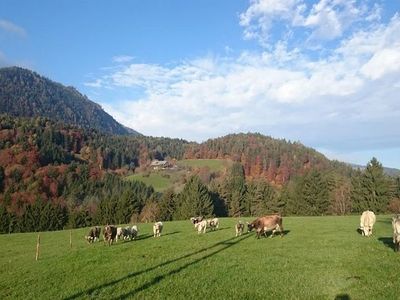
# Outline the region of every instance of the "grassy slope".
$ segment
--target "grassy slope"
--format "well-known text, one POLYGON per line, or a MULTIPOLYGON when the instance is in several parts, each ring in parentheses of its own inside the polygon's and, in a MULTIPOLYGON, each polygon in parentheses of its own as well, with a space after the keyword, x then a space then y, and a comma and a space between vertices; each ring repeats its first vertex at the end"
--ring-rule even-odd
MULTIPOLYGON (((128 180, 135 180, 140 181, 148 185, 153 186, 155 191, 162 192, 168 188, 174 186, 179 187, 182 178, 186 176, 186 171, 184 169, 180 170, 159 170, 150 172, 149 176, 142 176, 145 174, 141 173, 130 175, 125 178, 128 180), (168 175, 168 177, 161 176, 164 175, 168 175)), ((230 162, 226 160, 212 159, 192 159, 188 160, 182 160, 177 162, 177 165, 181 167, 181 168, 186 168, 190 167, 196 169, 196 168, 207 167, 213 172, 223 171, 230 162)))
POLYGON ((221 171, 225 168, 226 165, 230 163, 229 161, 220 159, 185 159, 187 160, 182 160, 177 162, 178 165, 181 166, 196 168, 207 167, 212 171, 214 172, 221 171))
POLYGON ((140 181, 144 183, 149 186, 153 186, 154 190, 157 191, 161 192, 173 185, 172 177, 170 178, 163 177, 161 172, 153 172, 148 175, 150 176, 143 176, 143 174, 137 174, 131 175, 126 178, 128 180, 135 180, 140 181))
POLYGON ((338 295, 347 295, 354 299, 397 299, 399 284, 397 280, 400 266, 400 253, 395 253, 391 247, 391 226, 389 217, 378 216, 373 238, 363 238, 356 232, 359 216, 344 217, 298 217, 284 218, 284 227, 288 232, 284 238, 255 239, 253 234, 246 234, 238 238, 234 237, 234 219, 221 219, 221 230, 198 236, 189 221, 165 222, 165 235, 157 239, 150 237, 151 224, 139 224, 140 235, 138 241, 124 242, 108 247, 100 243, 89 245, 82 239, 87 229, 73 230, 73 248, 69 249, 69 231, 51 232, 42 233, 41 257, 38 262, 34 261, 36 238, 35 233, 0 235, 0 264, 1 268, 0 285, 0 299, 78 299, 97 298, 118 299, 122 298, 153 299, 189 299, 209 297, 216 299, 266 299, 333 299, 338 295))

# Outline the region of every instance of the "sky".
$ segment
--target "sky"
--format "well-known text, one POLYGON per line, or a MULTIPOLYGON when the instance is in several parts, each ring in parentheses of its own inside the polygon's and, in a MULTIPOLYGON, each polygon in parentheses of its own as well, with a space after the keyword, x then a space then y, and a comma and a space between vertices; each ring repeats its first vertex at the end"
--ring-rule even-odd
POLYGON ((0 0, 0 67, 15 65, 31 69, 57 82, 75 87, 101 106, 119 122, 146 135, 173 137, 199 142, 232 133, 245 132, 257 132, 277 138, 300 142, 321 152, 331 159, 365 165, 375 156, 386 167, 400 168, 400 0, 371 1, 367 0, 201 0, 196 1, 174 0, 119 1, 114 3, 105 0, 87 1, 42 1, 0 0))

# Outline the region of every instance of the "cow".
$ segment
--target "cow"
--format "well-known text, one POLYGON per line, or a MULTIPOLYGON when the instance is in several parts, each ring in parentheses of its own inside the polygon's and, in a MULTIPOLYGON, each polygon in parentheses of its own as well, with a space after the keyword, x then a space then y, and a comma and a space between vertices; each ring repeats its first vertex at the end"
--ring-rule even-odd
POLYGON ((218 218, 214 218, 212 219, 208 219, 207 222, 207 227, 210 227, 212 231, 213 230, 218 229, 219 227, 219 220, 218 218))
POLYGON ((137 225, 133 225, 131 228, 131 239, 135 240, 134 239, 138 236, 138 229, 137 225))
POLYGON ((130 227, 128 226, 126 227, 122 230, 122 236, 123 240, 132 240, 132 231, 130 227))
POLYGON ((397 253, 400 249, 400 215, 396 215, 396 216, 392 218, 393 236, 394 249, 397 253))
POLYGON ((236 237, 242 235, 244 230, 244 225, 241 220, 240 222, 239 220, 239 222, 235 224, 235 227, 236 237))
POLYGON ((153 236, 156 237, 160 237, 163 229, 163 223, 161 222, 156 222, 155 224, 154 222, 153 229, 153 236))
POLYGON ((104 242, 105 244, 107 242, 109 246, 116 240, 117 232, 117 227, 116 227, 113 225, 106 225, 104 228, 103 232, 103 236, 104 242))
POLYGON ((98 241, 100 236, 101 230, 101 228, 97 226, 90 228, 88 235, 84 238, 90 243, 96 242, 97 239, 98 241))
POLYGON ((190 220, 192 223, 193 224, 199 223, 199 222, 203 221, 204 217, 203 219, 203 216, 199 216, 197 217, 191 217, 190 220))
POLYGON ((362 233, 362 235, 368 237, 372 235, 373 226, 374 226, 376 219, 374 212, 368 210, 363 212, 360 218, 360 229, 362 233))
POLYGON ((269 215, 257 218, 257 219, 250 223, 247 223, 248 227, 248 232, 252 231, 254 228, 256 231, 256 236, 258 239, 262 233, 266 236, 267 231, 272 231, 270 238, 274 235, 277 230, 278 232, 279 230, 281 238, 283 236, 283 232, 282 219, 281 215, 278 214, 274 215, 269 215))
POLYGON ((118 239, 123 238, 124 233, 125 229, 121 227, 118 227, 117 230, 116 236, 116 240, 114 241, 118 242, 118 239))
POLYGON ((205 233, 206 233, 207 225, 207 220, 203 220, 199 222, 198 221, 195 225, 196 230, 197 228, 198 234, 205 233))

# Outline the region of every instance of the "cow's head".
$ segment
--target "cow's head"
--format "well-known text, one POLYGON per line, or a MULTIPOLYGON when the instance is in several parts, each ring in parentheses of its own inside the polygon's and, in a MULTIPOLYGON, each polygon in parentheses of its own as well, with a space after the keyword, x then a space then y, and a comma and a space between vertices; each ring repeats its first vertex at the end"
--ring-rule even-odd
POLYGON ((251 232, 254 228, 255 227, 253 223, 249 223, 247 222, 248 233, 249 232, 251 232))

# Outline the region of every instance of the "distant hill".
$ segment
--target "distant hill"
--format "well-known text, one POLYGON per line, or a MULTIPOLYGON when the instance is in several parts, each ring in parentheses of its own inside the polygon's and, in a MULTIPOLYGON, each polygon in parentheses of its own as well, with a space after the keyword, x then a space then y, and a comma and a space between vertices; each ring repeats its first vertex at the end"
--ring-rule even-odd
POLYGON ((184 158, 191 159, 229 159, 240 162, 243 166, 245 174, 247 178, 264 178, 269 182, 273 184, 282 185, 288 182, 291 178, 303 175, 310 169, 316 169, 321 171, 334 170, 340 173, 349 175, 352 169, 346 164, 336 161, 332 161, 328 159, 322 154, 311 148, 305 146, 298 142, 292 142, 281 139, 277 139, 257 133, 240 133, 238 134, 230 134, 220 138, 212 139, 200 144, 194 143, 187 145, 184 158))
MULTIPOLYGON (((383 170, 386 175, 394 177, 400 176, 400 170, 395 168, 393 168, 383 167, 383 170)), ((355 164, 348 164, 354 169, 362 170, 366 169, 366 166, 359 165, 355 164)))
POLYGON ((50 80, 32 71, 17 67, 0 68, 0 113, 5 113, 17 117, 45 117, 68 124, 72 124, 86 129, 90 128, 94 128, 105 133, 120 135, 138 135, 139 133, 120 124, 102 109, 100 105, 90 100, 84 95, 72 87, 68 87, 50 80))

